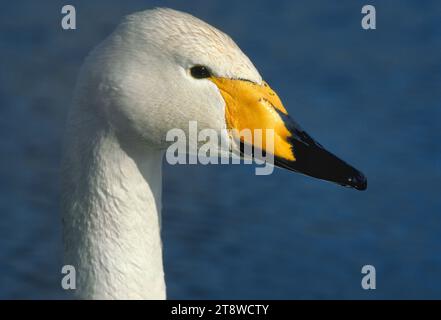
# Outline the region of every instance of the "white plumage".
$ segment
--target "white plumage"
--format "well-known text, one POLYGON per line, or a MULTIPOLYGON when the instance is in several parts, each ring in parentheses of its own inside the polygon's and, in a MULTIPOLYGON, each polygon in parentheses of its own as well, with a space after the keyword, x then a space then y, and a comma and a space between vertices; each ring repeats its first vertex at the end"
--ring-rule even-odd
POLYGON ((225 127, 225 102, 215 84, 208 81, 199 81, 190 76, 188 70, 192 65, 201 64, 209 66, 214 75, 227 78, 244 78, 261 84, 262 79, 250 61, 227 35, 188 14, 168 9, 156 9, 133 14, 127 17, 110 36, 89 55, 79 77, 73 105, 69 114, 63 170, 62 210, 66 264, 75 265, 77 278, 77 297, 89 299, 129 299, 161 299, 166 297, 160 233, 161 189, 161 161, 166 143, 166 132, 173 128, 181 128, 186 131, 190 120, 197 120, 199 128, 213 128, 221 132, 225 127))

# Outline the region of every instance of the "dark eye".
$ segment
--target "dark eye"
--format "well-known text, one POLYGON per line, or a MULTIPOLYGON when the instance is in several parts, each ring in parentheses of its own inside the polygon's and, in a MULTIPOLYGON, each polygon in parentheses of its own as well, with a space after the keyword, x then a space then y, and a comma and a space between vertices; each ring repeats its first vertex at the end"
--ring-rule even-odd
POLYGON ((195 65, 197 66, 193 66, 190 70, 191 76, 197 79, 207 78, 211 76, 211 73, 207 67, 199 65, 195 65))

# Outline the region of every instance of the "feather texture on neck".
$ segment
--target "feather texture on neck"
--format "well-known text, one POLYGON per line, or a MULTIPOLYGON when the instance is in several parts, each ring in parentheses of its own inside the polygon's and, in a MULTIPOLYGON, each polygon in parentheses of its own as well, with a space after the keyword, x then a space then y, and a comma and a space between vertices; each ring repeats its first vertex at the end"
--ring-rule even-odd
POLYGON ((65 160, 63 166, 63 220, 65 251, 65 263, 76 267, 76 295, 83 299, 165 299, 165 288, 162 258, 162 247, 160 235, 161 181, 162 151, 147 147, 135 139, 122 136, 93 116, 81 121, 76 121, 75 111, 71 115, 65 160))

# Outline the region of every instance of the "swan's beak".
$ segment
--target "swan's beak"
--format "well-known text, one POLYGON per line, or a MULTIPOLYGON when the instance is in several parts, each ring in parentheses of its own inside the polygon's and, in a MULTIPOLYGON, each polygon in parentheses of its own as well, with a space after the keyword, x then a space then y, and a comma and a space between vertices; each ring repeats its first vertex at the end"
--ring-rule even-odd
POLYGON ((277 94, 264 82, 260 85, 249 81, 243 80, 213 77, 209 79, 217 85, 226 103, 225 113, 227 128, 236 132, 240 132, 245 129, 253 131, 260 129, 262 133, 268 129, 272 129, 274 133, 274 141, 265 141, 265 133, 258 142, 253 136, 240 135, 240 143, 254 146, 263 150, 272 150, 275 165, 289 170, 299 172, 317 178, 333 182, 360 190, 366 190, 368 181, 362 173, 325 149, 309 135, 295 122, 289 116, 277 94), (267 148, 271 142, 271 148, 267 148))

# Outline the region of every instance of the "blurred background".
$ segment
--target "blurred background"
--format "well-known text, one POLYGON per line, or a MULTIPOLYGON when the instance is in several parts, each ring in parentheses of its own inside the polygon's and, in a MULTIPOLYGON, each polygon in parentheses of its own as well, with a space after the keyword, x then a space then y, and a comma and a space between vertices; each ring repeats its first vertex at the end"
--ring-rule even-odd
POLYGON ((63 129, 78 70, 88 52, 114 29, 124 15, 157 6, 169 7, 191 13, 229 34, 252 60, 263 76, 279 94, 290 114, 322 144, 364 172, 369 180, 368 191, 358 192, 279 169, 269 176, 254 176, 254 167, 241 165, 221 166, 164 166, 163 233, 168 298, 325 299, 441 298, 441 150, 440 146, 441 94, 441 3, 437 1, 335 1, 319 0, 297 1, 147 1, 70 1, 28 1, 2 2, 0 10, 0 298, 17 299, 70 298, 61 288, 61 224, 59 210, 59 172, 63 129), (374 4, 377 11, 377 30, 367 32, 361 28, 361 6, 374 4), (77 30, 64 30, 60 27, 61 9, 64 4, 74 4, 77 15, 77 30), (377 290, 361 290, 361 267, 367 264, 375 265, 377 273, 377 290), (192 184, 186 184, 190 175, 192 184))

